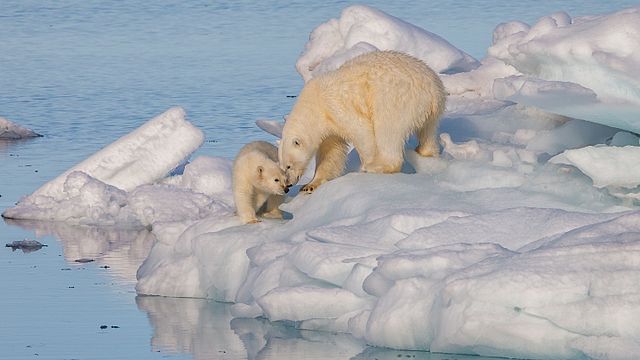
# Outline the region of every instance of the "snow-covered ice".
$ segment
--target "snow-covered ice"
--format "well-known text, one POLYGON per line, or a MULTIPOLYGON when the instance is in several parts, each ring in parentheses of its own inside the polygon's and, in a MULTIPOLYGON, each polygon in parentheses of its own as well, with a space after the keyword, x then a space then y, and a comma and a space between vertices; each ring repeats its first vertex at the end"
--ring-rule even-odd
MULTIPOLYGON (((38 220, 53 220, 92 225, 116 225, 134 227, 165 219, 161 213, 169 213, 172 220, 181 213, 189 219, 194 215, 205 216, 220 209, 219 205, 212 205, 208 197, 192 192, 191 188, 199 189, 197 180, 181 180, 189 182, 184 189, 177 190, 161 185, 149 185, 167 176, 204 142, 204 134, 186 120, 184 110, 177 107, 168 110, 145 123, 137 129, 112 143, 44 185, 20 201, 15 207, 7 209, 3 214, 4 218, 38 220)), ((189 179, 188 172, 183 176, 189 179)))
POLYGON ((552 112, 635 132, 640 131, 638 124, 640 105, 640 6, 609 14, 570 18, 568 14, 560 12, 543 17, 531 26, 519 21, 506 22, 497 26, 493 35, 493 44, 487 51, 487 56, 480 67, 468 73, 457 74, 444 78, 445 85, 452 93, 472 97, 481 96, 533 106, 552 112))
POLYGON ((558 164, 563 164, 575 166, 592 179, 595 186, 600 187, 612 186, 617 187, 635 188, 640 186, 640 169, 637 164, 640 164, 640 146, 626 146, 622 147, 612 146, 588 146, 582 148, 567 150, 551 159, 550 162, 558 164))
POLYGON ((332 19, 318 26, 310 35, 310 39, 296 64, 296 68, 305 81, 322 73, 336 69, 347 60, 367 52, 378 50, 396 50, 412 55, 423 60, 438 73, 452 73, 471 70, 479 65, 478 61, 469 55, 455 47, 441 37, 374 8, 364 5, 354 5, 344 9, 338 19, 332 19))
MULTIPOLYGON (((210 299, 233 303, 229 320, 251 355, 258 353, 284 329, 326 331, 317 337, 343 331, 356 339, 338 345, 357 358, 367 344, 387 348, 523 358, 566 359, 633 359, 640 351, 640 245, 639 174, 634 169, 638 161, 640 116, 622 116, 628 109, 637 109, 638 99, 638 7, 612 14, 572 19, 567 13, 551 14, 532 26, 516 21, 497 25, 489 55, 480 64, 439 37, 368 6, 353 6, 314 30, 297 67, 304 79, 337 66, 356 53, 378 49, 393 49, 413 53, 441 72, 456 74, 442 75, 450 94, 439 136, 442 154, 439 158, 421 158, 411 149, 415 144, 410 139, 402 174, 357 174, 357 156, 350 154, 347 174, 320 186, 312 195, 297 194, 296 186, 281 209, 288 213, 286 219, 243 225, 235 215, 230 185, 232 160, 205 156, 186 161, 202 141, 202 133, 184 121, 184 111, 173 109, 158 118, 171 122, 170 132, 136 130, 126 137, 137 150, 94 155, 6 211, 5 216, 117 227, 148 227, 156 240, 147 258, 138 270, 136 290, 141 294, 210 299), (576 104, 585 105, 585 121, 570 117, 576 104), (596 110, 611 106, 612 116, 605 119, 596 110), (132 172, 125 171, 133 163, 137 169, 155 169, 132 172), (179 172, 165 176, 180 164, 186 165, 179 172)), ((278 137, 282 124, 261 119, 257 126, 278 137)), ((154 307, 153 298, 140 298, 139 307, 154 307)), ((106 149, 123 148, 122 138, 106 149)), ((293 352, 302 349, 291 344, 282 346, 293 352)), ((166 337, 159 328, 156 342, 166 337)))

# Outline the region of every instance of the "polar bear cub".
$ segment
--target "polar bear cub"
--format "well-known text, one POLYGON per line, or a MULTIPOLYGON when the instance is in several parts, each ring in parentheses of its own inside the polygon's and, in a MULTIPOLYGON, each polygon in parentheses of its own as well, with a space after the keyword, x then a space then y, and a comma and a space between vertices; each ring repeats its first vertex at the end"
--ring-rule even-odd
POLYGON ((345 165, 348 145, 352 143, 361 160, 361 171, 380 173, 391 173, 400 171, 403 161, 404 146, 407 139, 413 133, 417 133, 419 144, 416 150, 421 156, 437 156, 439 152, 436 136, 439 119, 445 109, 446 94, 442 81, 435 72, 420 60, 403 53, 392 51, 373 51, 359 56, 345 63, 338 69, 311 79, 306 83, 285 122, 279 149, 279 163, 285 169, 289 183, 296 184, 315 153, 316 157, 316 171, 312 181, 300 189, 309 193, 325 182, 341 175, 345 165))
POLYGON ((254 223, 259 222, 256 215, 264 205, 263 217, 274 218, 282 218, 282 214, 278 207, 284 201, 284 194, 288 192, 285 173, 277 163, 277 147, 265 141, 254 141, 242 147, 233 163, 232 177, 234 198, 238 214, 244 223, 254 223))

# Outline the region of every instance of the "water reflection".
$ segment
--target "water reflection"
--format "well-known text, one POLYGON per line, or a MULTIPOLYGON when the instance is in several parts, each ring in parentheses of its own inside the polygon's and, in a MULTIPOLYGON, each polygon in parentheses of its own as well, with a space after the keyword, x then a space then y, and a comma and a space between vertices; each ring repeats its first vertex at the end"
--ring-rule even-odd
MULTIPOLYGON (((151 349, 153 353, 161 352, 165 354, 186 355, 196 359, 250 359, 278 360, 285 359, 333 359, 382 360, 386 359, 457 360, 481 360, 486 358, 474 356, 439 354, 368 347, 364 342, 346 334, 299 330, 291 323, 278 322, 272 323, 265 319, 233 318, 230 313, 231 305, 204 299, 159 297, 155 296, 135 296, 135 302, 138 309, 146 314, 152 328, 151 349)), ((37 237, 54 236, 63 244, 63 257, 68 264, 76 264, 78 259, 94 259, 99 266, 108 267, 109 273, 116 278, 118 284, 124 284, 131 289, 136 282, 135 273, 148 254, 155 240, 154 236, 146 230, 128 230, 98 227, 71 225, 59 222, 30 221, 5 219, 6 223, 34 232, 37 237)))
POLYGON ((180 298, 171 298, 151 296, 136 296, 136 303, 139 309, 147 313, 153 332, 151 342, 152 350, 173 353, 191 353, 194 359, 209 359, 213 358, 230 359, 242 359, 247 357, 242 341, 230 327, 231 316, 228 310, 229 306, 202 299, 180 298))
POLYGON ((26 239, 24 240, 17 240, 6 244, 5 247, 9 247, 13 251, 20 250, 24 253, 29 253, 37 251, 44 247, 47 247, 48 245, 39 242, 35 240, 26 239))
POLYGON ((23 144, 24 144, 34 139, 35 138, 17 139, 8 139, 0 138, 0 155, 3 155, 9 152, 12 148, 16 148, 23 144))
POLYGON ((153 350, 174 353, 189 353, 196 359, 226 359, 273 360, 326 359, 383 360, 387 359, 450 360, 482 360, 487 358, 475 356, 440 354, 416 351, 403 351, 390 349, 369 347, 365 343, 346 334, 299 330, 286 323, 272 323, 264 319, 253 319, 233 318, 230 314, 230 305, 202 299, 180 298, 171 298, 152 296, 139 296, 135 299, 139 309, 147 313, 153 330, 151 342, 153 350))
POLYGON ((155 236, 145 229, 114 229, 106 227, 80 226, 58 222, 53 222, 5 219, 6 224, 15 225, 35 233, 36 237, 41 237, 49 235, 56 237, 63 244, 63 255, 67 263, 77 263, 76 260, 85 259, 93 259, 102 266, 110 268, 110 273, 116 276, 122 282, 128 284, 136 284, 136 271, 148 254, 155 240, 155 236))
POLYGON ((363 341, 358 340, 347 334, 340 334, 299 330, 282 323, 271 323, 264 319, 234 319, 230 324, 233 329, 243 341, 247 350, 248 359, 350 359, 367 349, 363 341))

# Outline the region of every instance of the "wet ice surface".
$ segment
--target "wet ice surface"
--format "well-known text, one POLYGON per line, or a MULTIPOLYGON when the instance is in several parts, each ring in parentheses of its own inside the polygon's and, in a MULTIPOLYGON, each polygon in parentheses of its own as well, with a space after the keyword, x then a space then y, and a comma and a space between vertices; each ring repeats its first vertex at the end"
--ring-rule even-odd
MULTIPOLYGON (((317 25, 338 16, 344 4, 323 3, 310 10, 307 3, 268 3, 212 7, 205 4, 124 6, 116 2, 97 5, 75 2, 42 7, 40 3, 22 2, 0 4, 4 17, 0 27, 7 34, 0 87, 2 115, 46 135, 29 141, 0 141, 0 208, 4 211, 48 181, 152 117, 177 104, 186 108, 190 119, 207 137, 197 154, 230 159, 248 138, 274 140, 254 125, 256 118, 280 118, 288 111, 302 83, 293 67, 310 31, 317 25)), ((33 237, 50 246, 33 253, 11 252, 8 248, 0 254, 2 271, 0 309, 0 358, 154 358, 167 357, 218 358, 352 358, 360 359, 412 357, 427 359, 464 359, 468 357, 368 348, 351 336, 295 329, 288 323, 269 323, 259 319, 231 318, 229 307, 204 300, 137 296, 133 290, 136 270, 154 243, 145 229, 113 230, 60 224, 8 221, 0 225, 5 243, 33 237)), ((371 3, 397 17, 437 34, 480 60, 491 43, 491 31, 500 22, 516 19, 534 23, 538 18, 563 9, 573 16, 615 11, 633 2, 580 2, 562 4, 538 2, 533 6, 514 7, 512 2, 457 5, 445 2, 414 7, 403 4, 371 3)), ((475 119, 450 117, 441 130, 453 134, 447 154, 473 160, 490 159, 497 166, 510 167, 531 155, 469 143, 465 129, 475 119)), ((409 211, 386 219, 370 213, 370 227, 362 226, 363 241, 374 239, 377 229, 385 230, 387 239, 394 240, 416 225, 416 216, 409 211)), ((595 143, 603 133, 571 122, 556 133, 539 123, 539 138, 530 151, 547 150, 554 139, 577 131, 595 143)), ((403 240, 400 246, 410 249, 438 239, 437 234, 465 225, 465 221, 450 221, 403 240)), ((355 227, 346 222, 308 234, 323 241, 340 241, 355 227)), ((534 245, 575 244, 583 237, 611 233, 605 226, 568 237, 540 239, 534 245)), ((310 273, 303 256, 317 250, 310 246, 294 253, 294 264, 315 276, 337 282, 345 276, 342 272, 310 273)), ((486 179, 499 179, 501 186, 522 184, 527 166, 520 172, 483 173, 486 179)), ((500 141, 518 143, 530 140, 530 133, 507 129, 500 141)), ((494 181, 470 183, 451 181, 448 189, 477 190, 494 181)), ((344 285, 355 292, 367 269, 360 267, 344 285)), ((212 164, 203 160, 195 174, 224 168, 220 160, 212 164)), ((587 177, 576 190, 586 199, 599 194, 590 189, 587 177)), ((431 213, 434 219, 467 216, 469 212, 431 213)), ((470 169, 456 165, 448 170, 449 181, 470 169)), ((468 224, 490 221, 498 212, 467 219, 468 224)), ((388 288, 371 280, 367 289, 380 295, 388 288)), ((579 227, 589 224, 588 218, 569 217, 567 222, 579 227)), ((144 189, 135 197, 143 205, 153 189, 144 189)), ((582 154, 570 157, 576 167, 589 160, 582 154)), ((142 214, 146 221, 156 221, 167 213, 142 214)), ((203 189, 203 184, 184 182, 181 187, 203 189)), ((596 354, 599 342, 582 343, 596 354)), ((308 321, 307 327, 327 327, 327 323, 308 321)), ((633 198, 627 189, 619 189, 619 197, 633 198)), ((393 265, 390 258, 384 276, 400 276, 389 272, 393 265)), ((534 316, 556 316, 552 308, 534 316)), ((513 222, 510 229, 523 231, 522 224, 513 222)), ((269 306, 268 297, 263 303, 275 315, 278 308, 269 306)), ((625 222, 611 222, 612 230, 625 222)), ((604 152, 605 158, 616 159, 615 155, 604 152)), ((563 323, 569 328, 580 325, 563 323)), ((574 136, 577 143, 585 138, 574 136)), ((390 244, 374 243, 383 248, 390 244)), ((580 309, 590 309, 586 302, 580 309)))

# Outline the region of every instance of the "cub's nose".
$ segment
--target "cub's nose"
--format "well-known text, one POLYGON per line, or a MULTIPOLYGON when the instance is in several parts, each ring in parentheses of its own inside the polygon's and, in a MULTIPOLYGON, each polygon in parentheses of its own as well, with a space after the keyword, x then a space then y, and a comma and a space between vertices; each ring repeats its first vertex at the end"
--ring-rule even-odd
POLYGON ((289 187, 285 187, 284 189, 284 193, 288 193, 289 191, 289 187))

